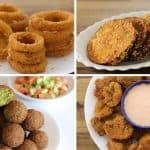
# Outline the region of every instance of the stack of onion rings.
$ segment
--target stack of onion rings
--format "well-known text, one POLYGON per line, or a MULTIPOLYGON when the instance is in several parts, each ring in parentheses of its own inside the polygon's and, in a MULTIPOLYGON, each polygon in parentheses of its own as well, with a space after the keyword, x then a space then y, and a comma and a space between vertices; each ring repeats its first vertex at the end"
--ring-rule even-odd
POLYGON ((8 51, 8 41, 9 37, 12 33, 12 30, 10 26, 4 22, 5 21, 0 20, 0 59, 5 59, 7 57, 8 51))
POLYGON ((26 28, 28 24, 28 17, 21 9, 14 5, 9 3, 0 3, 0 19, 4 21, 11 26, 11 27, 13 31, 14 32, 25 31, 26 28))
POLYGON ((17 32, 19 33, 14 33, 10 35, 9 40, 8 57, 8 61, 12 67, 13 68, 17 71, 21 73, 39 73, 45 71, 46 66, 47 64, 47 60, 45 54, 44 40, 43 37, 35 33, 29 32, 17 32))
POLYGON ((45 11, 33 14, 30 19, 29 21, 29 25, 28 30, 34 32, 35 32, 43 36, 45 41, 46 51, 46 55, 52 57, 57 57, 64 56, 71 52, 73 48, 73 31, 74 21, 73 14, 69 12, 65 11, 58 10, 55 10, 51 11, 45 11))

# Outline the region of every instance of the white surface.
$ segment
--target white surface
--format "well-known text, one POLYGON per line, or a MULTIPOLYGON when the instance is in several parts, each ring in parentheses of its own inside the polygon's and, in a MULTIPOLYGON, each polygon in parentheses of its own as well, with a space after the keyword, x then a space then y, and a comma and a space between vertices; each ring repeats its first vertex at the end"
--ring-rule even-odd
MULTIPOLYGON (((59 100, 54 103, 36 103, 36 101, 30 101, 22 100, 25 104, 33 108, 41 110, 44 110, 44 112, 53 117, 54 120, 56 120, 59 130, 60 137, 59 144, 56 150, 76 150, 74 148, 76 143, 75 142, 75 128, 76 130, 75 121, 75 105, 76 103, 74 99, 74 92, 72 92, 66 97, 68 98, 63 99, 63 98, 59 100)), ((8 77, 0 77, 0 84, 6 84, 8 79, 8 77)), ((49 136, 53 136, 53 133, 49 133, 49 136)), ((47 128, 50 126, 51 126, 49 121, 47 128)), ((54 150, 56 149, 45 149, 48 150, 54 150)))
POLYGON ((150 59, 148 58, 141 61, 128 62, 124 62, 117 66, 99 65, 92 62, 88 59, 86 51, 87 51, 87 45, 90 39, 100 26, 101 26, 105 23, 109 21, 109 20, 116 19, 124 18, 132 16, 142 16, 148 13, 150 13, 150 11, 137 11, 139 12, 134 12, 122 14, 117 16, 114 16, 110 18, 105 19, 101 21, 97 22, 91 26, 90 26, 79 34, 77 38, 77 57, 78 61, 84 64, 85 66, 94 68, 98 70, 107 70, 111 71, 115 70, 119 70, 123 71, 131 69, 137 69, 141 68, 148 67, 150 66, 150 59))
POLYGON ((90 82, 87 89, 85 99, 84 109, 86 124, 91 137, 100 150, 107 150, 107 144, 106 146, 108 138, 107 136, 100 136, 96 133, 91 124, 91 122, 90 122, 93 116, 94 112, 94 110, 96 102, 96 97, 94 95, 95 84, 95 80, 98 78, 103 78, 101 77, 93 77, 90 82))
MULTIPOLYGON (((61 74, 70 73, 74 72, 74 54, 73 52, 68 55, 64 57, 56 58, 48 58, 48 64, 46 68, 46 71, 40 74, 61 74)), ((12 68, 11 67, 7 61, 8 60, 3 60, 5 61, 1 61, 0 64, 0 70, 1 74, 18 74, 18 72, 17 72, 12 68)))
POLYGON ((49 103, 52 102, 52 103, 56 101, 54 100, 59 100, 63 98, 64 99, 71 93, 74 88, 74 81, 73 77, 69 76, 65 76, 65 79, 66 77, 69 83, 67 84, 69 84, 68 87, 68 91, 66 92, 62 95, 53 99, 40 99, 40 100, 37 98, 33 98, 29 96, 27 96, 21 93, 17 90, 15 88, 15 83, 14 85, 16 77, 14 76, 9 78, 8 79, 8 84, 15 92, 19 97, 29 101, 37 100, 35 101, 40 102, 45 102, 49 103))

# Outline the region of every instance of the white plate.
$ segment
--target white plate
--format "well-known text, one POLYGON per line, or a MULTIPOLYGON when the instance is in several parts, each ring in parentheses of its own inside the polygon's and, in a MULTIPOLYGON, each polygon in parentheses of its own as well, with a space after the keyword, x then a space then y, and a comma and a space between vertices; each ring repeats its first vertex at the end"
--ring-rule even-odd
POLYGON ((105 19, 101 21, 97 22, 91 26, 90 26, 79 34, 77 40, 77 57, 78 61, 82 63, 86 66, 88 67, 92 67, 98 70, 106 70, 110 71, 119 70, 123 71, 131 69, 138 69, 150 66, 150 58, 147 58, 141 61, 125 62, 124 62, 117 66, 99 65, 92 62, 88 59, 86 51, 87 51, 87 45, 90 39, 100 26, 101 26, 110 20, 124 18, 132 16, 138 16, 140 17, 148 13, 150 13, 150 11, 136 11, 138 12, 133 12, 117 15, 119 16, 114 16, 110 18, 105 19))
POLYGON ((94 110, 96 102, 96 97, 94 95, 95 84, 95 80, 98 78, 104 78, 100 76, 98 77, 93 77, 89 83, 86 93, 84 107, 85 118, 87 127, 91 137, 97 146, 100 150, 107 150, 107 143, 108 137, 106 136, 100 136, 96 133, 91 124, 91 122, 90 122, 93 116, 94 112, 94 110))
MULTIPOLYGON (((64 57, 56 58, 48 58, 48 64, 46 68, 46 71, 40 74, 59 74, 70 73, 74 72, 74 54, 73 52, 68 55, 64 57)), ((1 74, 18 74, 18 72, 17 72, 12 68, 11 67, 7 61, 8 60, 3 60, 5 61, 1 61, 0 64, 0 70, 1 74)))
POLYGON ((45 102, 49 103, 53 103, 57 100, 61 100, 66 98, 66 96, 67 96, 73 91, 74 87, 74 81, 73 77, 69 76, 65 76, 63 77, 67 78, 68 82, 69 82, 68 91, 66 92, 62 95, 58 97, 51 99, 43 99, 33 98, 29 96, 27 96, 21 93, 15 88, 15 83, 14 85, 16 77, 15 76, 13 77, 9 77, 8 79, 8 83, 9 87, 11 87, 13 89, 17 96, 21 98, 22 99, 30 101, 34 101, 39 103, 44 102, 45 104, 45 102))

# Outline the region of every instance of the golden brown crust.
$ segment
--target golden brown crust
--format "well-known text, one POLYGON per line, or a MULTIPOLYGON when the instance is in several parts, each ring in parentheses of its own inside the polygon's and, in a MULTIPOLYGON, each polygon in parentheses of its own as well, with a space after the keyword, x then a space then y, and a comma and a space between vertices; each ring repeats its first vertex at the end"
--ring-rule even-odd
POLYGON ((0 20, 0 59, 5 59, 7 57, 8 51, 7 52, 8 48, 8 41, 9 37, 12 33, 12 31, 9 25, 4 22, 5 21, 0 20))
POLYGON ((40 63, 44 61, 45 59, 45 51, 34 53, 19 52, 12 50, 9 49, 8 52, 8 57, 9 57, 17 62, 24 64, 31 64, 31 65, 40 63))
POLYGON ((87 49, 87 52, 89 59, 95 63, 100 64, 110 64, 114 65, 118 64, 125 59, 129 50, 133 45, 133 44, 136 39, 137 32, 136 31, 131 22, 121 19, 119 20, 114 20, 110 21, 99 28, 98 30, 89 42, 87 49))
POLYGON ((9 42, 9 48, 16 51, 21 52, 27 52, 31 53, 38 52, 42 50, 44 51, 45 49, 44 45, 44 41, 43 37, 35 33, 31 32, 16 32, 18 33, 14 33, 10 35, 9 42))
POLYGON ((40 73, 45 71, 47 63, 47 60, 44 61, 38 64, 34 65, 25 65, 17 62, 13 60, 8 57, 8 61, 12 68, 13 68, 17 71, 21 73, 25 73, 29 74, 40 73))
POLYGON ((60 10, 54 10, 52 11, 44 11, 33 14, 30 19, 29 24, 30 24, 36 29, 42 31, 57 31, 68 30, 68 28, 72 27, 74 22, 73 19, 73 14, 69 12, 60 10))
POLYGON ((45 41, 45 44, 54 44, 58 42, 63 41, 69 38, 73 31, 73 27, 66 29, 68 30, 58 31, 41 31, 36 29, 31 26, 33 25, 29 25, 28 30, 28 31, 33 32, 35 32, 41 35, 41 37, 42 35, 45 41))
POLYGON ((21 31, 25 31, 25 29, 27 26, 28 22, 28 18, 26 14, 19 8, 13 4, 9 3, 1 3, 0 6, 0 19, 4 21, 9 24, 14 32, 21 31))
POLYGON ((114 119, 106 121, 104 125, 104 129, 106 133, 109 137, 113 139, 122 140, 130 138, 132 135, 134 130, 131 125, 128 124, 123 117, 124 116, 119 115, 114 118, 114 119))

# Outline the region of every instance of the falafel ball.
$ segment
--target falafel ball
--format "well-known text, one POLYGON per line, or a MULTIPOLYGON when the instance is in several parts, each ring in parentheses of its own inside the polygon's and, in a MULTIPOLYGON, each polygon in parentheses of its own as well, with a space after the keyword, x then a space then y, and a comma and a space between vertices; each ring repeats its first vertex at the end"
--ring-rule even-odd
POLYGON ((21 145, 14 150, 38 150, 37 146, 33 141, 26 139, 25 140, 22 145, 21 145))
POLYGON ((2 139, 4 144, 12 148, 14 148, 22 144, 24 140, 25 134, 23 128, 18 124, 12 123, 10 123, 6 125, 7 126, 3 128, 2 135, 2 139))
POLYGON ((8 120, 9 122, 16 123, 22 123, 25 119, 27 115, 27 107, 21 102, 16 100, 11 102, 4 108, 4 115, 7 121, 8 120))
POLYGON ((42 113, 33 109, 29 109, 28 112, 28 114, 24 122, 23 121, 23 126, 25 130, 31 131, 36 130, 42 127, 44 123, 44 117, 42 113))
POLYGON ((0 144, 0 150, 13 150, 11 148, 6 146, 2 144, 0 144))
POLYGON ((46 133, 43 131, 38 130, 31 132, 29 135, 29 139, 30 139, 34 142, 35 142, 37 146, 39 149, 43 149, 47 147, 48 143, 48 137, 46 133))

